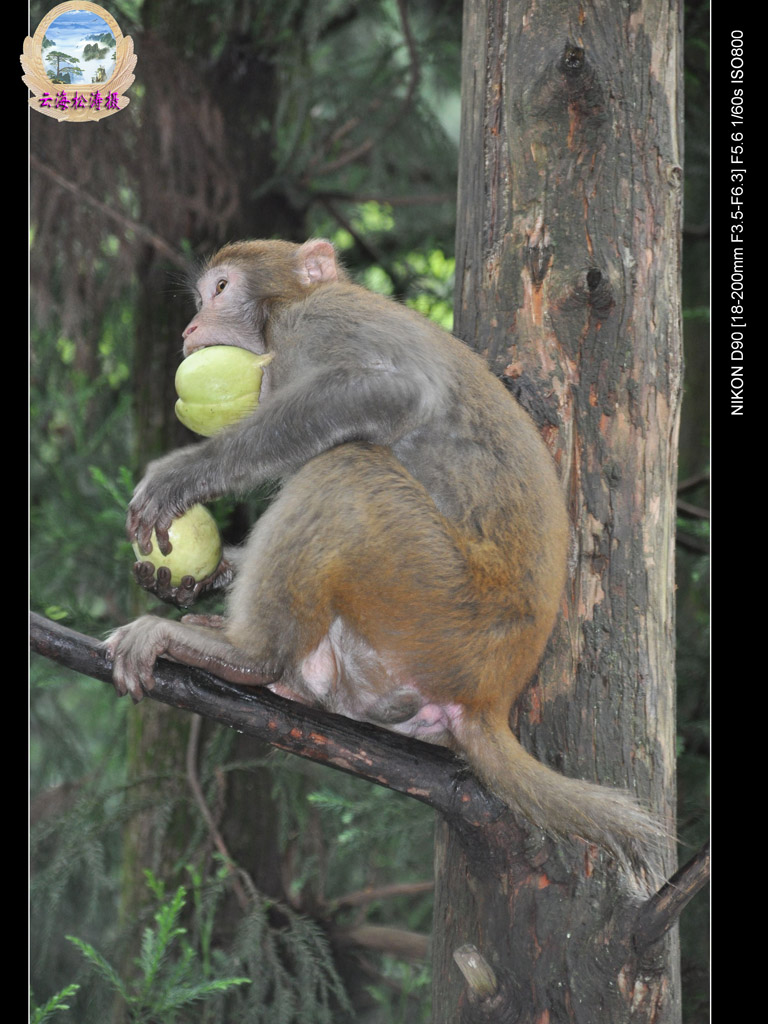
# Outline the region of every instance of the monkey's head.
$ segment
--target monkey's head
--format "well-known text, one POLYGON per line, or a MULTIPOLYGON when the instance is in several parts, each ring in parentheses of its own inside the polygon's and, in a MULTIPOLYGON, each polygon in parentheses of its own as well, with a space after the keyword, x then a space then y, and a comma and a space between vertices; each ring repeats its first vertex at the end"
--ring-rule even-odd
POLYGON ((234 345, 258 353, 265 353, 264 326, 277 305, 288 304, 299 300, 312 289, 327 283, 346 279, 346 274, 339 264, 333 245, 325 239, 315 239, 301 245, 277 240, 256 240, 233 243, 223 247, 206 263, 194 289, 197 313, 183 332, 185 357, 198 348, 215 345, 234 345))

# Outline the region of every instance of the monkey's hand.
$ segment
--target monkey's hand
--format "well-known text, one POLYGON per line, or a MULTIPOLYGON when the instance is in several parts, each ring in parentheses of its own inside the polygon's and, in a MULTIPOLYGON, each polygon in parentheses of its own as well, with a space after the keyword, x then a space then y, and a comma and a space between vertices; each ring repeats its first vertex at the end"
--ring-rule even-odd
POLYGON ((133 565, 133 574, 136 581, 142 588, 149 591, 163 601, 184 608, 191 606, 203 594, 226 587, 235 576, 235 567, 225 556, 211 575, 199 581, 190 575, 184 576, 179 585, 174 587, 171 583, 171 571, 166 567, 155 568, 150 562, 138 561, 133 565))
POLYGON ((126 531, 129 541, 137 543, 140 554, 149 554, 155 542, 163 555, 169 555, 172 546, 167 533, 172 523, 197 503, 219 495, 207 491, 201 482, 202 478, 193 471, 199 452, 205 447, 201 445, 179 450, 150 463, 143 478, 135 490, 127 512, 126 531), (157 540, 151 536, 154 529, 157 540))

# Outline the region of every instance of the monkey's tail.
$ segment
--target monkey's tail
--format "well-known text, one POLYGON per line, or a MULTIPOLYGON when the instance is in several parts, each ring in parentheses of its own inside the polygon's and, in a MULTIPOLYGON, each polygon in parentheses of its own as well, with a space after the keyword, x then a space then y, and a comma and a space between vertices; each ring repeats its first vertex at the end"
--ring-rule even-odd
POLYGON ((514 811, 518 812, 550 835, 578 837, 603 848, 619 862, 632 889, 642 898, 656 890, 663 880, 662 855, 670 836, 661 823, 627 794, 619 790, 563 776, 538 761, 523 748, 504 720, 476 720, 463 722, 461 742, 465 755, 484 783, 514 811))

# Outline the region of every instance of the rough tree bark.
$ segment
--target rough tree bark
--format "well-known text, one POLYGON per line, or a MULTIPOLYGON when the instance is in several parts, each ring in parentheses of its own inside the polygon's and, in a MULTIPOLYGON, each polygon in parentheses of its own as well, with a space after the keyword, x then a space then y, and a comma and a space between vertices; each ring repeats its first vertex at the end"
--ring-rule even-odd
MULTIPOLYGON (((616 5, 609 0, 474 0, 464 5, 463 114, 457 237, 456 332, 506 375, 541 427, 559 466, 573 524, 570 574, 561 617, 535 684, 517 708, 513 726, 535 755, 561 772, 632 790, 673 828, 675 803, 674 772, 673 556, 677 441, 681 372, 679 252, 681 211, 680 57, 681 10, 666 0, 616 5)), ((625 900, 610 864, 584 845, 550 842, 518 823, 501 822, 470 834, 443 824, 437 845, 433 1020, 442 1022, 515 1020, 522 1024, 673 1022, 680 1019, 675 937, 639 957, 620 941, 625 900), (506 998, 474 1006, 451 957, 465 942, 474 945, 497 972, 506 998)), ((673 871, 675 851, 670 843, 664 868, 673 871)))

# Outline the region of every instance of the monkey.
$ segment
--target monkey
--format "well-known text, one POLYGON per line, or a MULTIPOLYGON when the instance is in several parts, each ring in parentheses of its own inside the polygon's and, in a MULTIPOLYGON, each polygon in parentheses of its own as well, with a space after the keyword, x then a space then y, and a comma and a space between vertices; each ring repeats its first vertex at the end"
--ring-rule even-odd
POLYGON ((260 402, 252 415, 200 443, 181 448, 150 463, 128 506, 127 534, 147 555, 153 528, 162 553, 169 552, 168 525, 193 504, 279 480, 279 489, 240 550, 228 549, 221 568, 206 580, 184 579, 178 589, 140 560, 135 576, 143 586, 182 605, 219 586, 227 591, 223 617, 187 616, 179 623, 148 615, 116 630, 107 641, 117 693, 139 700, 153 685, 153 664, 159 656, 207 669, 229 682, 266 686, 283 696, 455 749, 493 793, 547 834, 579 837, 604 848, 623 862, 641 862, 661 828, 637 802, 620 791, 561 776, 526 752, 510 729, 510 710, 533 676, 556 620, 565 582, 570 526, 553 458, 531 419, 479 356, 461 341, 398 301, 368 291, 350 280, 329 241, 315 238, 303 244, 261 240, 229 243, 207 262, 195 288, 197 312, 183 332, 183 355, 210 345, 231 345, 274 356, 264 373, 260 402))

